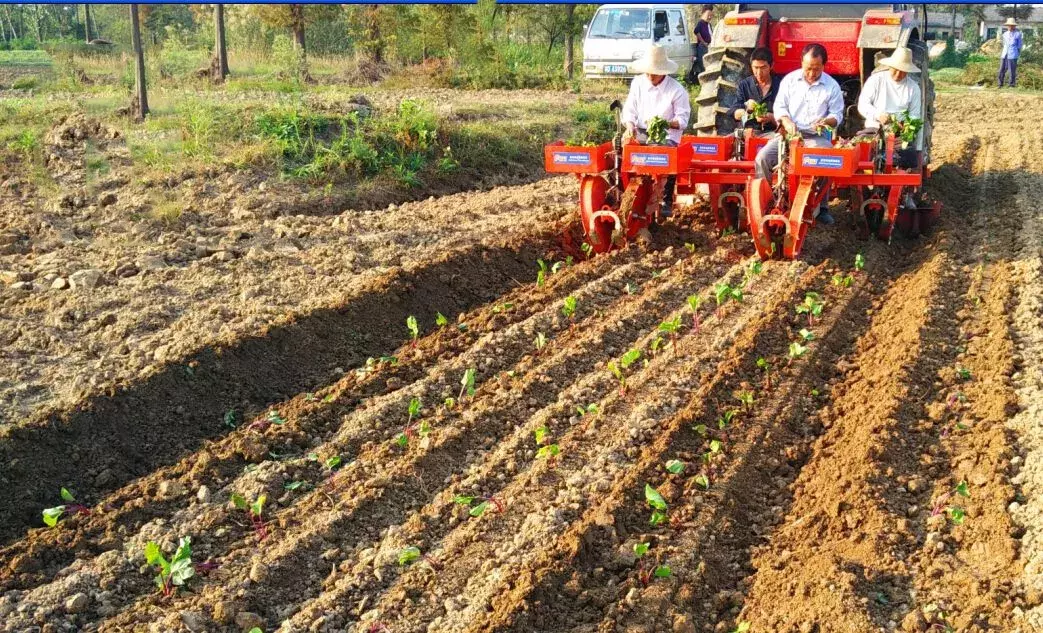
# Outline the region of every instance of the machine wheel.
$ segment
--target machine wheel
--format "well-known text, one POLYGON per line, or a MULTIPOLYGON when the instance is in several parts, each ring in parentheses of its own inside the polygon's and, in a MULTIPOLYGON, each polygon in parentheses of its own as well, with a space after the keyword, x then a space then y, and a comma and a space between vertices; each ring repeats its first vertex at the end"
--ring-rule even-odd
POLYGON ((740 81, 750 75, 749 62, 750 50, 739 48, 713 47, 704 56, 703 61, 705 69, 698 77, 701 89, 696 101, 698 107, 697 118, 694 128, 700 135, 730 134, 736 126, 736 121, 727 115, 728 109, 737 103, 737 88, 740 81))

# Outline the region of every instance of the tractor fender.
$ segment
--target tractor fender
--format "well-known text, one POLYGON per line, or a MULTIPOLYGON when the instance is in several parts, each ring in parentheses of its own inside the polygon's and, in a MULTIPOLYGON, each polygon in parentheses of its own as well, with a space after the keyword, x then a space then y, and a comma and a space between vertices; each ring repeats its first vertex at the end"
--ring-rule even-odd
POLYGON ((899 45, 905 45, 909 40, 913 32, 918 26, 915 20, 915 12, 907 11, 896 13, 889 10, 867 10, 863 18, 857 42, 858 49, 893 49, 899 45))
POLYGON ((717 25, 714 31, 712 41, 714 47, 750 49, 766 44, 768 15, 766 10, 740 12, 730 11, 717 25))

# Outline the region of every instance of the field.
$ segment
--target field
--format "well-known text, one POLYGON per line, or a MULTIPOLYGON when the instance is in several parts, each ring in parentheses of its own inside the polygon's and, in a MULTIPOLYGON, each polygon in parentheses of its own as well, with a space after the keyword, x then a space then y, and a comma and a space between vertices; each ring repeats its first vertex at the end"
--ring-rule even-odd
MULTIPOLYGON (((578 250, 574 179, 544 178, 526 158, 500 169, 504 182, 472 179, 473 190, 383 191, 387 207, 302 197, 304 185, 248 180, 220 162, 149 183, 133 181, 124 135, 82 113, 50 128, 41 146, 57 191, 29 171, 0 183, 0 329, 4 423, 0 429, 0 631, 389 631, 703 632, 1028 631, 1043 629, 1043 303, 1043 133, 1032 115, 1041 97, 952 90, 939 96, 931 190, 945 205, 941 226, 927 238, 889 243, 857 240, 848 212, 810 234, 801 261, 756 263, 747 235, 714 236, 705 208, 693 205, 657 234, 654 246, 588 259, 578 250), (190 537, 194 576, 161 592, 144 551, 154 541, 169 561, 183 537, 190 537), (166 207, 138 200, 158 188, 181 205, 166 207), (56 528, 43 527, 42 510, 66 503, 56 528), (85 506, 82 512, 58 494, 64 486, 85 506), (724 299, 723 283, 742 292, 724 299)), ((468 113, 509 109, 516 93, 445 91, 432 102, 473 104, 468 113)), ((586 97, 532 91, 522 100, 564 111, 586 97)), ((547 116, 533 106, 516 118, 547 116)))

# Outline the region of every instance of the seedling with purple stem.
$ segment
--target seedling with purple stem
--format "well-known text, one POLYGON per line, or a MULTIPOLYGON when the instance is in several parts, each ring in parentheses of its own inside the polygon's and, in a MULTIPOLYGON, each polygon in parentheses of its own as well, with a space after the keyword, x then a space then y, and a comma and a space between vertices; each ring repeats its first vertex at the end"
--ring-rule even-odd
POLYGON ((687 297, 687 303, 692 312, 693 324, 693 332, 699 332, 700 323, 698 311, 700 305, 703 299, 698 295, 691 295, 687 297))
POLYGON ((771 389, 771 372, 772 368, 769 362, 764 357, 759 357, 756 362, 757 367, 763 371, 765 382, 765 389, 771 389))
POLYGON ((60 493, 61 499, 67 502, 66 504, 46 509, 43 510, 43 522, 49 527, 55 527, 64 513, 68 512, 71 514, 84 514, 88 515, 92 512, 87 506, 75 503, 75 499, 71 492, 62 486, 60 493))
POLYGON ((562 305, 561 312, 563 316, 573 322, 577 306, 577 299, 573 296, 570 295, 565 298, 562 305))
POLYGON ((287 421, 279 413, 277 410, 273 409, 268 412, 265 418, 256 420, 250 424, 247 428, 253 430, 257 430, 262 432, 272 425, 282 425, 287 421))
POLYGON ((158 544, 152 541, 148 542, 145 547, 145 557, 147 564, 157 567, 159 572, 154 581, 165 597, 172 595, 176 588, 184 585, 186 581, 195 575, 195 568, 191 560, 190 536, 180 538, 178 547, 170 562, 164 557, 158 544))
POLYGON ((676 344, 676 334, 681 325, 681 316, 677 315, 674 319, 668 320, 660 323, 657 330, 668 335, 672 346, 676 344))
POLYGON ((744 411, 748 413, 752 410, 754 399, 753 391, 743 390, 734 393, 734 397, 741 403, 744 411))
POLYGON ((653 510, 649 523, 653 526, 657 526, 665 521, 667 517, 666 513, 668 508, 666 501, 658 491, 646 482, 644 493, 646 502, 653 510))
POLYGON ((966 481, 962 481, 950 491, 945 493, 936 501, 932 510, 932 516, 940 514, 944 512, 949 520, 956 525, 962 525, 966 516, 966 512, 962 507, 949 503, 949 500, 955 497, 969 498, 969 493, 968 486, 966 481))
POLYGON ((791 342, 789 348, 788 355, 790 360, 789 361, 790 365, 794 360, 801 358, 806 352, 808 348, 804 346, 797 342, 791 342))
POLYGON ((548 430, 545 425, 535 429, 534 433, 536 444, 540 447, 537 451, 536 456, 537 459, 547 459, 552 468, 556 465, 556 456, 560 453, 560 449, 557 444, 549 442, 548 430))
POLYGON ((457 401, 462 403, 464 395, 466 395, 473 398, 475 391, 475 386, 476 368, 468 368, 465 372, 460 382, 461 386, 457 401))
POLYGON ((268 535, 267 525, 262 516, 264 505, 266 501, 266 495, 262 494, 252 503, 248 503, 245 497, 237 493, 232 493, 231 498, 234 507, 246 513, 257 535, 259 541, 264 541, 268 535))
POLYGON ((415 316, 411 315, 407 317, 406 324, 412 339, 412 347, 416 348, 418 343, 419 329, 418 322, 415 316))
POLYGON ((505 509, 504 504, 496 497, 487 497, 464 495, 455 495, 454 500, 456 504, 463 505, 469 508, 469 516, 474 517, 479 517, 484 514, 491 504, 496 509, 497 513, 503 513, 505 509), (475 500, 480 503, 474 505, 475 500))
POLYGON ((805 297, 804 302, 796 306, 796 314, 807 314, 808 322, 809 327, 814 325, 814 318, 819 317, 823 311, 824 303, 819 293, 811 291, 807 291, 805 297))
POLYGON ((972 377, 972 373, 970 370, 963 367, 957 367, 956 371, 959 378, 963 381, 969 381, 972 377))

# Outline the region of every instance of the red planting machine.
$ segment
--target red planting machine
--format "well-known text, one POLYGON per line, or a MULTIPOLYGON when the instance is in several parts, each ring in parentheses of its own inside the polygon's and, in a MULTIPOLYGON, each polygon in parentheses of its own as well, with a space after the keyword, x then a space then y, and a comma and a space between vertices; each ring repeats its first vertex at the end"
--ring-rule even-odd
POLYGON ((595 252, 603 252, 631 240, 656 219, 664 178, 675 175, 678 195, 706 188, 718 230, 749 231, 760 257, 798 258, 820 200, 835 193, 848 201, 864 232, 889 241, 896 227, 914 235, 937 219, 939 204, 926 202, 922 190, 930 155, 934 95, 923 38, 924 16, 914 5, 830 5, 740 4, 716 25, 693 107, 697 136, 684 136, 677 147, 623 143, 618 130, 614 140, 593 147, 552 144, 545 147, 545 166, 549 173, 574 173, 580 181, 580 210, 586 239, 595 252), (737 101, 736 86, 749 72, 749 55, 756 46, 768 47, 775 56, 774 72, 782 74, 800 67, 800 50, 810 41, 824 45, 829 53, 825 71, 839 81, 845 98, 845 125, 840 134, 850 136, 864 124, 855 107, 860 89, 879 60, 899 45, 909 47, 918 66, 924 114, 920 166, 910 169, 896 168, 894 137, 880 133, 857 143, 842 141, 829 148, 807 148, 798 139, 780 146, 779 168, 770 179, 756 178, 753 159, 767 139, 749 135, 727 112, 737 101))

